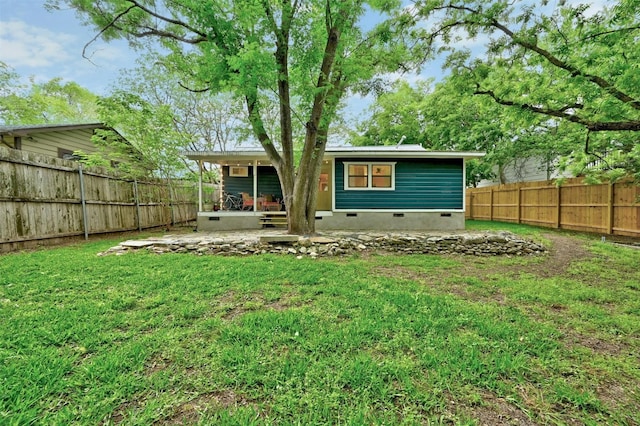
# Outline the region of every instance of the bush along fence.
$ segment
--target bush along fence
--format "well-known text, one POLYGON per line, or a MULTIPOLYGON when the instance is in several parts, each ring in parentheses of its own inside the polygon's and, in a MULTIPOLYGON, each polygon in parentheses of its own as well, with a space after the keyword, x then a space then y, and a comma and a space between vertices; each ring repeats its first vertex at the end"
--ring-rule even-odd
POLYGON ((84 168, 76 162, 0 147, 0 252, 46 244, 58 243, 72 237, 83 237, 87 239, 89 235, 139 230, 195 220, 197 213, 197 187, 191 183, 171 182, 160 180, 140 181, 119 176, 100 168, 84 168))
POLYGON ((479 188, 466 189, 466 217, 472 219, 511 222, 547 227, 614 235, 640 237, 640 186, 625 181, 613 184, 586 184, 583 178, 564 179, 559 186, 556 181, 526 182, 479 188))

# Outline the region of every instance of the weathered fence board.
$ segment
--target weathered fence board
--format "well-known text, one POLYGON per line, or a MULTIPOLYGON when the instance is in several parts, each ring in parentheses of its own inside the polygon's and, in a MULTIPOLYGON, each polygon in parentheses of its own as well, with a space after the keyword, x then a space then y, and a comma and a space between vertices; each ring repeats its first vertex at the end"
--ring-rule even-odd
POLYGON ((566 179, 560 186, 554 181, 515 183, 490 187, 467 189, 466 202, 466 218, 511 222, 589 232, 640 237, 640 187, 629 182, 589 185, 582 178, 566 179))
POLYGON ((0 147, 0 252, 24 247, 26 242, 52 240, 88 234, 98 234, 150 228, 195 220, 197 213, 197 188, 191 183, 160 181, 137 182, 130 179, 113 175, 102 169, 82 169, 82 183, 78 163, 11 149, 0 147), (86 206, 86 224, 83 212, 83 198, 86 206))

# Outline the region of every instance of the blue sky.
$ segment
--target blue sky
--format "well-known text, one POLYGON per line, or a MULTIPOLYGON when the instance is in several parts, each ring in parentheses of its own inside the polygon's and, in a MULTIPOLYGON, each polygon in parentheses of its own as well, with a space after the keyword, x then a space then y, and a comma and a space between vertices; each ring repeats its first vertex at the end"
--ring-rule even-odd
POLYGON ((39 0, 0 0, 0 61, 4 62, 12 68, 21 76, 26 78, 32 76, 38 81, 46 81, 55 77, 61 77, 66 80, 73 81, 97 94, 106 94, 109 86, 117 78, 119 69, 133 67, 136 56, 136 52, 129 48, 126 42, 116 41, 107 44, 100 40, 90 46, 87 52, 92 61, 82 58, 82 51, 85 44, 92 40, 96 33, 94 29, 83 26, 73 10, 64 10, 49 12, 43 6, 44 2, 39 0))
MULTIPOLYGON (((107 43, 101 40, 94 41, 88 48, 87 55, 91 60, 82 58, 83 47, 95 37, 97 31, 91 27, 83 26, 73 10, 61 10, 50 12, 44 8, 44 0, 0 0, 0 61, 5 62, 23 78, 32 77, 37 81, 47 81, 55 77, 61 77, 65 80, 75 82, 99 95, 106 95, 111 85, 115 83, 121 69, 132 68, 139 53, 129 47, 125 41, 118 40, 107 43)), ((438 79, 442 77, 442 72, 437 62, 425 66, 420 75, 396 75, 391 78, 401 78, 413 81, 432 77, 438 79)), ((372 100, 355 97, 348 100, 348 114, 359 115, 372 100)), ((590 2, 594 11, 612 2, 605 0, 596 0, 590 2)), ((481 44, 482 40, 469 40, 464 44, 468 47, 481 44)), ((567 3, 579 3, 581 0, 571 0, 567 3)), ((556 0, 548 7, 554 7, 556 0)))
MULTIPOLYGON (((117 40, 106 43, 99 39, 89 46, 87 52, 88 60, 82 57, 83 47, 94 38, 97 33, 94 28, 83 25, 74 10, 61 10, 50 12, 44 8, 44 0, 0 0, 0 60, 8 65, 23 78, 33 77, 37 82, 44 82, 56 77, 61 77, 66 81, 73 81, 99 95, 106 95, 119 76, 119 70, 135 67, 135 60, 140 53, 129 47, 125 41, 117 40)), ((348 115, 359 116, 371 102, 371 98, 362 99, 356 96, 348 100, 348 115)), ((429 74, 442 74, 438 66, 433 66, 428 69, 429 74)), ((394 76, 394 78, 406 78, 413 80, 421 77, 413 76, 394 76)))

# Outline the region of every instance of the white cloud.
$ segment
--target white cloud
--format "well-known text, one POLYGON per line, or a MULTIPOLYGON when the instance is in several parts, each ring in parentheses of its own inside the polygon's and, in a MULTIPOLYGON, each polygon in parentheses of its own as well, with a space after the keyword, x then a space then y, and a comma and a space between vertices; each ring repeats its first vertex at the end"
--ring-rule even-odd
POLYGON ((70 55, 64 46, 73 42, 75 37, 66 33, 55 32, 39 27, 31 26, 24 22, 12 20, 0 22, 0 60, 14 68, 19 67, 28 67, 33 68, 48 67, 63 63, 69 59, 70 55))

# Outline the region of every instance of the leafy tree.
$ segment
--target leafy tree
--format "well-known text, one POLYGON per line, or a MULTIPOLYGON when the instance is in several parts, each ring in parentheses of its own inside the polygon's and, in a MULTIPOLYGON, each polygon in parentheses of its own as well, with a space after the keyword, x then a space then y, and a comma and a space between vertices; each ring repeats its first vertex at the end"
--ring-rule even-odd
POLYGON ((74 82, 65 82, 59 77, 43 83, 36 83, 32 76, 27 84, 20 81, 20 76, 5 64, 0 61, 0 123, 18 125, 45 124, 61 124, 96 121, 96 95, 74 82))
POLYGON ((487 97, 475 96, 468 86, 466 77, 454 72, 432 87, 426 81, 413 87, 401 80, 394 86, 398 90, 381 94, 371 108, 372 115, 360 125, 361 135, 353 137, 353 143, 361 145, 395 144, 402 140, 408 143, 418 143, 428 149, 439 150, 483 151, 488 154, 484 159, 467 162, 467 184, 474 186, 481 180, 491 178, 496 174, 504 184, 504 169, 519 159, 534 157, 550 162, 559 156, 570 154, 578 145, 576 133, 566 126, 562 126, 539 115, 522 109, 506 109, 487 97))
POLYGON ((388 12, 399 6, 398 0, 378 0, 374 1, 346 0, 307 1, 293 0, 177 0, 160 2, 149 0, 51 0, 48 5, 55 7, 63 3, 71 5, 98 28, 103 38, 126 38, 135 42, 147 38, 158 39, 169 52, 165 60, 183 73, 183 85, 193 90, 230 91, 243 100, 251 129, 277 171, 287 206, 290 232, 305 234, 315 232, 316 189, 330 126, 344 94, 349 87, 372 76, 385 61, 395 61, 403 52, 400 48, 382 56, 375 43, 394 44, 394 39, 386 28, 365 35, 357 24, 367 5, 388 12), (269 133, 265 124, 264 111, 266 103, 272 99, 275 93, 279 112, 278 135, 269 133), (294 127, 302 129, 304 140, 299 161, 294 156, 294 127))
MULTIPOLYGON (((240 103, 229 94, 216 94, 190 91, 176 84, 179 79, 171 69, 167 69, 154 59, 156 55, 151 54, 143 56, 138 62, 139 68, 123 72, 115 87, 111 89, 110 95, 100 99, 100 115, 103 121, 111 127, 122 132, 159 174, 166 177, 198 175, 198 171, 192 162, 186 160, 179 152, 187 150, 225 150, 246 138, 243 123, 244 116, 240 103)), ((107 145, 114 143, 112 152, 119 152, 118 139, 102 134, 97 142, 107 145)), ((205 170, 205 177, 214 182, 217 178, 216 170, 205 170)))
POLYGON ((425 81, 419 83, 414 87, 404 80, 400 80, 392 85, 392 91, 383 93, 378 96, 375 103, 370 107, 370 117, 358 126, 361 136, 357 136, 351 141, 356 145, 394 145, 399 143, 414 144, 421 144, 427 148, 431 145, 430 141, 425 140, 425 111, 428 107, 425 103, 425 94, 430 91, 430 82, 425 81))
POLYGON ((436 53, 448 53, 446 66, 467 82, 469 90, 476 95, 483 96, 513 111, 524 111, 539 115, 549 122, 551 127, 566 126, 572 128, 566 134, 581 132, 582 154, 575 151, 571 161, 581 169, 596 159, 615 176, 622 170, 640 175, 638 153, 638 132, 640 128, 640 52, 637 41, 640 29, 637 19, 638 0, 620 0, 591 15, 587 13, 588 5, 571 6, 562 2, 551 11, 546 1, 541 4, 524 1, 450 1, 419 0, 410 8, 405 9, 397 21, 401 27, 409 27, 420 51, 414 53, 416 58, 423 58, 436 53), (463 41, 483 39, 488 39, 480 53, 461 46, 463 41))

